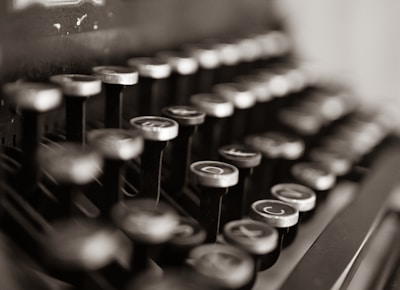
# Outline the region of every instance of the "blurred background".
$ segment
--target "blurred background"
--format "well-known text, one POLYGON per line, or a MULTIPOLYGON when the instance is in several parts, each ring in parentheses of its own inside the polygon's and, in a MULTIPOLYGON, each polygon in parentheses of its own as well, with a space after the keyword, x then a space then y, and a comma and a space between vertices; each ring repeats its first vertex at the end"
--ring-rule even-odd
POLYGON ((400 83, 399 79, 400 73, 400 1, 396 0, 305 0, 301 1, 291 0, 273 0, 274 7, 287 24, 297 50, 302 57, 321 67, 321 73, 325 75, 332 75, 350 85, 358 95, 373 103, 393 98, 400 106, 400 83))

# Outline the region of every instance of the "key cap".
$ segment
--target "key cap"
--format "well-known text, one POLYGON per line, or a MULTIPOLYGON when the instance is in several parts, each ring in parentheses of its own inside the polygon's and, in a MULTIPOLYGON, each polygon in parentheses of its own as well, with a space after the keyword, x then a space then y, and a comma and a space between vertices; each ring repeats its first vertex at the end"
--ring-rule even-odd
POLYGON ((239 174, 237 168, 229 164, 216 161, 198 161, 191 164, 190 169, 190 177, 192 182, 196 187, 200 194, 200 214, 199 219, 200 223, 205 229, 207 233, 207 242, 215 242, 217 236, 219 232, 220 220, 221 214, 222 198, 227 192, 229 187, 231 187, 237 184, 239 174))
POLYGON ((282 31, 276 30, 272 30, 264 33, 260 33, 257 38, 257 39, 262 47, 263 51, 263 56, 264 56, 263 60, 260 64, 260 67, 264 67, 269 64, 273 61, 284 57, 288 55, 291 49, 291 45, 289 37, 282 31))
POLYGON ((191 96, 190 101, 193 106, 206 113, 206 119, 203 125, 199 129, 198 139, 194 143, 196 150, 195 154, 198 159, 204 158, 217 159, 217 150, 222 144, 222 139, 223 131, 225 128, 227 118, 233 114, 234 108, 232 103, 219 96, 208 94, 197 94, 191 96))
POLYGON ((278 200, 268 199, 260 200, 253 203, 250 209, 249 216, 251 219, 263 222, 277 229, 279 234, 279 245, 273 255, 271 255, 271 261, 275 262, 279 258, 280 252, 284 245, 288 245, 289 241, 285 241, 287 235, 291 235, 291 232, 296 230, 299 218, 299 212, 297 208, 287 203, 278 200))
POLYGON ((197 82, 196 93, 207 93, 211 92, 211 87, 216 81, 216 69, 221 65, 218 51, 211 44, 197 44, 185 45, 182 50, 186 52, 191 56, 196 59, 199 65, 199 71, 198 69, 196 84, 197 82))
POLYGON ((125 86, 132 86, 138 83, 138 73, 135 69, 121 66, 97 66, 92 68, 93 74, 97 77, 103 82, 104 86, 105 93, 104 114, 104 124, 106 128, 121 128, 122 122, 123 94, 125 86))
POLYGON ((46 267, 52 276, 63 281, 70 283, 78 289, 90 289, 89 278, 90 273, 101 270, 114 262, 119 252, 128 253, 130 250, 125 241, 126 237, 123 236, 119 230, 103 222, 96 220, 79 218, 81 219, 73 219, 61 220, 53 224, 53 229, 40 242, 43 262, 46 267))
MULTIPOLYGON (((299 223, 309 221, 313 215, 316 204, 316 195, 314 191, 307 187, 303 186, 299 184, 291 183, 281 183, 274 185, 271 189, 271 193, 272 197, 289 204, 296 208, 299 212, 299 223)), ((297 234, 297 226, 285 236, 284 247, 290 245, 294 240, 297 234)))
POLYGON ((299 182, 311 188, 316 191, 317 195, 317 203, 325 200, 329 192, 333 187, 336 183, 336 176, 330 172, 325 169, 321 164, 313 162, 302 162, 293 165, 291 169, 291 173, 294 178, 299 182))
POLYGON ((193 220, 187 217, 179 216, 179 222, 174 231, 173 235, 169 241, 167 241, 165 245, 163 245, 159 259, 157 260, 157 264, 164 268, 167 267, 179 267, 184 266, 185 260, 188 254, 192 249, 201 244, 205 241, 206 237, 206 232, 203 227, 193 220))
POLYGON ((227 128, 230 132, 226 138, 226 143, 236 142, 240 142, 243 138, 245 134, 246 129, 246 125, 249 120, 249 115, 250 109, 254 106, 256 102, 256 98, 252 91, 246 87, 239 84, 233 83, 221 83, 223 84, 218 84, 213 87, 213 91, 218 95, 232 103, 234 105, 235 109, 233 116, 229 120, 227 128))
POLYGON ((171 66, 166 62, 158 58, 136 57, 128 60, 128 65, 136 69, 139 73, 139 92, 138 90, 140 101, 140 115, 159 115, 162 108, 166 105, 167 100, 166 79, 171 75, 171 66))
POLYGON ((171 66, 172 72, 170 79, 171 79, 171 84, 169 93, 170 101, 169 103, 176 105, 188 105, 190 95, 195 94, 195 75, 199 69, 199 65, 197 61, 194 57, 183 51, 165 51, 157 54, 158 57, 165 61, 171 66))
POLYGON ((269 112, 270 102, 272 101, 273 97, 270 91, 263 78, 256 74, 241 76, 235 79, 237 83, 251 91, 256 98, 256 104, 250 110, 250 118, 249 123, 246 127, 246 134, 251 134, 264 132, 266 130, 267 126, 269 112))
POLYGON ((134 118, 130 120, 132 127, 140 130, 145 140, 145 145, 141 160, 141 168, 139 190, 140 197, 150 198, 154 200, 155 204, 158 203, 160 196, 161 166, 162 162, 163 151, 166 146, 168 141, 174 139, 178 134, 178 123, 171 119, 163 117, 151 116, 143 116, 134 118))
POLYGON ((36 187, 40 177, 40 172, 37 159, 37 150, 41 141, 43 133, 43 115, 48 112, 60 106, 62 101, 61 91, 57 87, 48 84, 24 82, 18 83, 11 83, 4 85, 3 90, 6 100, 16 109, 20 111, 22 116, 21 132, 22 138, 21 148, 23 152, 21 178, 19 185, 17 185, 21 194, 27 196, 32 194, 36 187))
POLYGON ((255 268, 258 271, 262 271, 272 266, 275 261, 271 259, 272 253, 278 248, 278 237, 279 239, 278 231, 274 228, 262 222, 246 219, 237 220, 231 221, 224 226, 223 233, 224 241, 232 245, 236 246, 250 254, 254 258, 255 268))
POLYGON ((178 218, 174 210, 163 202, 159 202, 157 206, 154 205, 154 201, 150 199, 135 199, 114 205, 111 214, 112 220, 115 224, 133 243, 133 249, 130 261, 130 269, 132 276, 136 276, 141 273, 151 271, 149 256, 150 251, 154 246, 159 245, 169 240, 173 235, 178 224, 178 218))
POLYGON ((63 92, 65 98, 66 118, 66 140, 70 142, 76 142, 81 143, 84 148, 86 141, 86 102, 89 97, 99 94, 101 91, 101 82, 98 78, 89 75, 69 74, 65 74, 61 75, 51 76, 50 81, 60 86, 63 92))
POLYGON ((250 191, 252 194, 249 198, 250 203, 261 198, 265 198, 265 189, 269 189, 273 185, 286 179, 290 173, 290 169, 294 161, 299 159, 303 154, 305 147, 303 141, 299 138, 293 135, 287 134, 280 132, 268 132, 261 134, 257 134, 246 137, 245 142, 246 144, 262 153, 263 157, 261 164, 254 170, 254 174, 250 179, 250 191))
POLYGON ((310 160, 322 164, 325 168, 336 176, 342 176, 347 175, 350 171, 352 167, 352 160, 347 156, 338 150, 332 148, 322 147, 312 148, 309 154, 310 160))
POLYGON ((230 189, 229 195, 225 196, 224 199, 222 219, 222 225, 232 220, 240 219, 246 215, 248 210, 248 202, 247 193, 248 189, 247 184, 248 177, 252 174, 253 168, 259 166, 262 158, 261 153, 248 146, 239 144, 233 144, 224 146, 219 149, 219 154, 221 161, 231 164, 238 168, 239 172, 239 179, 237 184, 230 189))
POLYGON ((263 50, 261 44, 255 39, 251 37, 247 36, 236 40, 236 45, 240 55, 241 62, 239 66, 241 75, 246 75, 248 74, 257 67, 256 65, 258 61, 262 58, 263 54, 263 50))
POLYGON ((220 83, 231 82, 234 77, 239 74, 239 64, 241 61, 241 55, 240 51, 238 47, 233 40, 209 40, 210 44, 214 47, 218 54, 220 66, 217 70, 215 83, 220 83))
POLYGON ((96 129, 88 133, 88 143, 103 156, 104 160, 102 184, 103 182, 103 192, 100 198, 99 204, 99 208, 103 216, 108 216, 112 206, 123 199, 123 194, 121 190, 122 186, 122 178, 124 174, 124 162, 136 158, 143 152, 144 142, 139 130, 107 129, 96 129))
POLYGON ((205 113, 192 106, 170 106, 163 109, 162 112, 163 116, 175 120, 179 125, 179 132, 177 138, 171 142, 169 161, 172 166, 169 171, 169 174, 166 178, 166 187, 169 193, 173 194, 181 191, 186 184, 188 172, 191 161, 191 149, 192 137, 200 124, 204 123, 205 117, 205 113))
POLYGON ((80 144, 64 142, 66 143, 53 144, 42 148, 38 151, 39 163, 43 171, 49 179, 53 181, 57 185, 57 190, 56 194, 58 202, 57 208, 59 208, 56 214, 56 218, 64 217, 68 217, 77 212, 77 205, 74 200, 80 195, 80 187, 93 181, 100 175, 103 162, 99 154, 92 149, 88 148, 83 152, 80 144))
POLYGON ((196 274, 203 280, 208 281, 222 290, 235 289, 251 289, 251 287, 254 282, 254 263, 249 255, 245 252, 236 247, 220 244, 204 244, 193 249, 189 254, 188 263, 196 274))

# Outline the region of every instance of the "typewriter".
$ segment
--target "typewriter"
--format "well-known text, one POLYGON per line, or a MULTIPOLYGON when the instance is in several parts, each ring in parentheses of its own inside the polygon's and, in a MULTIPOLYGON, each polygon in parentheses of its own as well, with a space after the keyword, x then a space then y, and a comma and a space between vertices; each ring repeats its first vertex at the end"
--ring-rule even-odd
POLYGON ((80 289, 84 290, 145 289, 400 289, 400 242, 399 211, 400 142, 395 132, 394 113, 387 107, 367 108, 349 87, 334 80, 323 78, 297 54, 283 20, 278 17, 269 1, 255 0, 163 0, 64 0, 11 0, 0 3, 0 78, 1 82, 0 235, 0 289, 11 290, 34 289, 80 289))

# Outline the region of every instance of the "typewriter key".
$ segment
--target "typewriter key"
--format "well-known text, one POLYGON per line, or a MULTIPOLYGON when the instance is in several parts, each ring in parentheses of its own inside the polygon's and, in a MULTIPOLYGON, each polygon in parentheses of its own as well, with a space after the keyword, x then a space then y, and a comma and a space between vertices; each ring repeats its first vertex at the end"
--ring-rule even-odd
MULTIPOLYGON (((278 230, 280 244, 279 249, 281 249, 285 243, 289 243, 285 241, 286 237, 291 231, 295 231, 298 223, 299 217, 299 212, 297 208, 293 206, 288 203, 277 200, 267 199, 259 200, 253 203, 250 208, 249 217, 254 220, 264 222, 278 230)), ((275 258, 277 259, 279 255, 277 251, 275 258)))
POLYGON ((126 243, 126 237, 117 229, 97 220, 79 218, 81 219, 70 219, 58 221, 52 225, 52 229, 40 242, 40 247, 44 264, 52 276, 63 281, 70 283, 78 289, 89 289, 86 283, 89 273, 102 270, 115 261, 118 254, 122 252, 126 255, 130 250, 129 241, 126 243))
POLYGON ((205 113, 192 106, 171 106, 163 109, 162 113, 164 116, 174 120, 179 123, 179 132, 177 138, 171 142, 170 153, 168 161, 172 164, 172 168, 170 169, 169 174, 166 178, 166 187, 171 194, 176 193, 182 189, 186 185, 189 166, 190 165, 191 151, 192 136, 196 130, 198 125, 202 124, 205 119, 205 113))
POLYGON ((39 170, 36 152, 41 141, 43 128, 43 114, 60 106, 62 101, 61 91, 53 85, 37 83, 20 82, 6 84, 3 89, 6 99, 15 109, 20 111, 22 115, 22 140, 21 149, 23 150, 21 180, 19 189, 22 195, 26 196, 31 194, 36 187, 39 179, 39 170))
POLYGON ((308 186, 317 192, 317 203, 325 199, 330 189, 332 189, 336 182, 336 176, 332 173, 325 169, 322 164, 314 162, 301 162, 293 165, 291 169, 291 173, 296 180, 305 185, 308 186))
POLYGON ((166 79, 171 75, 171 66, 166 62, 158 58, 136 57, 128 60, 128 65, 136 69, 139 73, 139 87, 140 109, 140 115, 158 115, 166 103, 166 79))
POLYGON ((92 69, 93 74, 99 78, 100 78, 104 85, 105 93, 105 101, 104 110, 105 114, 104 119, 106 129, 107 128, 120 128, 122 124, 123 91, 125 86, 131 86, 137 84, 138 80, 138 73, 135 69, 126 67, 118 66, 97 66, 92 69))
POLYGON ((185 45, 183 48, 184 51, 194 58, 195 58, 199 65, 199 69, 197 75, 197 84, 196 93, 210 93, 212 85, 216 82, 216 69, 221 66, 220 59, 218 51, 211 44, 199 44, 185 45))
POLYGON ((218 53, 219 61, 221 65, 217 70, 215 83, 223 83, 232 81, 235 76, 239 74, 239 64, 241 60, 241 56, 240 51, 234 41, 229 40, 223 41, 215 40, 209 40, 209 43, 215 48, 218 53))
POLYGON ((304 152, 305 146, 302 140, 296 136, 279 132, 267 132, 267 133, 251 135, 245 139, 245 143, 256 150, 260 151, 264 157, 259 167, 255 168, 253 175, 250 182, 252 197, 250 197, 250 202, 265 197, 265 193, 260 191, 262 189, 269 188, 273 185, 284 180, 290 172, 290 168, 294 160, 296 160, 300 158, 304 152))
POLYGON ((322 147, 314 148, 310 151, 309 156, 311 161, 317 162, 323 165, 325 168, 336 176, 343 176, 349 173, 351 169, 352 165, 352 160, 347 156, 338 150, 332 148, 322 147))
POLYGON ((65 217, 77 212, 77 206, 74 199, 80 194, 80 186, 87 184, 95 180, 100 174, 103 161, 98 153, 88 147, 83 153, 80 144, 72 143, 60 143, 40 148, 38 155, 40 164, 44 173, 60 187, 57 193, 57 197, 60 209, 57 213, 58 217, 65 217))
POLYGON ((250 74, 252 75, 241 76, 236 79, 237 83, 246 88, 255 96, 257 104, 251 108, 249 114, 250 119, 246 129, 246 134, 251 134, 264 132, 267 128, 268 116, 271 116, 270 109, 270 103, 273 97, 270 91, 263 78, 256 74, 250 74))
POLYGON ((173 236, 178 224, 178 218, 174 210, 162 202, 155 206, 153 200, 149 199, 136 199, 116 204, 111 211, 111 218, 116 225, 124 234, 130 238, 133 243, 133 249, 130 264, 130 269, 133 275, 149 270, 149 252, 150 248, 163 243, 169 240, 173 236))
POLYGON ((157 54, 158 57, 165 61, 170 65, 172 70, 171 79, 170 93, 169 93, 171 100, 169 103, 176 105, 187 105, 189 100, 189 96, 195 93, 195 75, 199 68, 199 65, 197 61, 194 57, 183 51, 165 51, 157 54))
POLYGON ((195 272, 198 275, 204 280, 212 283, 222 290, 235 289, 250 289, 254 283, 254 271, 255 273, 254 263, 249 255, 245 252, 236 247, 220 244, 204 244, 193 249, 189 254, 187 262, 195 272))
POLYGON ((291 44, 289 38, 284 32, 276 30, 272 30, 264 33, 259 34, 256 38, 260 44, 262 48, 264 61, 259 66, 264 67, 269 64, 272 60, 276 59, 281 58, 288 54, 291 48, 291 44))
POLYGON ((223 84, 218 84, 213 87, 214 93, 229 101, 234 105, 235 109, 233 116, 231 116, 227 125, 228 133, 225 143, 238 142, 242 140, 246 132, 245 133, 246 126, 249 120, 249 115, 250 109, 255 105, 256 101, 256 96, 245 86, 235 83, 221 83, 223 84))
POLYGON ((224 241, 232 245, 236 246, 249 253, 254 259, 255 267, 258 271, 262 271, 272 266, 276 259, 270 259, 274 256, 273 252, 277 250, 278 246, 278 237, 279 239, 278 231, 274 228, 262 222, 246 219, 242 219, 240 220, 235 220, 228 223, 224 226, 223 233, 224 241))
POLYGON ((79 142, 84 146, 86 139, 86 100, 91 96, 99 94, 101 91, 101 81, 94 76, 74 74, 65 74, 63 75, 58 75, 50 77, 50 81, 60 86, 65 97, 66 103, 66 140, 70 142, 79 142))
POLYGON ((263 52, 261 44, 255 39, 251 37, 244 37, 236 41, 236 45, 240 55, 241 62, 239 66, 240 68, 240 73, 243 75, 249 74, 256 66, 257 63, 262 57, 263 52))
POLYGON ((202 158, 217 159, 217 151, 223 142, 222 136, 224 132, 227 118, 233 114, 234 110, 233 104, 220 96, 209 94, 197 94, 191 96, 190 101, 193 106, 206 113, 206 118, 204 125, 200 126, 198 138, 194 144, 196 151, 197 158, 202 158))
POLYGON ((206 242, 215 242, 217 236, 219 232, 220 219, 221 215, 222 198, 227 192, 229 187, 236 185, 238 181, 238 169, 230 164, 216 161, 199 161, 191 164, 190 169, 191 179, 192 183, 196 186, 200 193, 200 217, 199 215, 200 224, 206 229, 207 235, 206 242))
POLYGON ((156 204, 158 203, 160 196, 161 167, 162 161, 163 151, 167 144, 167 141, 174 139, 178 134, 178 123, 172 119, 154 116, 142 116, 131 119, 130 122, 133 127, 140 130, 145 140, 145 146, 141 161, 141 168, 139 190, 140 197, 150 198, 154 199, 156 204))
POLYGON ((121 190, 124 165, 124 161, 130 160, 136 158, 142 153, 144 145, 143 139, 138 130, 108 129, 98 129, 88 133, 88 143, 101 154, 104 158, 103 177, 102 181, 103 185, 103 193, 100 198, 99 205, 102 215, 107 216, 112 206, 123 199, 121 190))
POLYGON ((247 214, 247 190, 248 192, 247 183, 248 177, 252 174, 253 168, 259 166, 262 158, 261 153, 248 146, 239 144, 232 144, 224 146, 219 149, 219 154, 221 161, 232 164, 238 168, 239 172, 239 179, 237 184, 230 189, 229 195, 224 197, 222 218, 222 223, 224 224, 229 221, 242 218, 247 214))
MULTIPOLYGON (((316 195, 314 191, 307 187, 303 186, 299 184, 289 183, 282 183, 280 184, 274 185, 271 189, 272 196, 279 200, 287 203, 293 206, 298 209, 299 213, 299 223, 309 221, 313 214, 316 204, 316 195)), ((295 238, 297 234, 297 226, 293 230, 288 233, 285 237, 285 242, 284 246, 289 245, 295 238)))
POLYGON ((162 246, 161 254, 157 262, 161 267, 169 266, 175 267, 183 265, 188 254, 194 247, 198 246, 204 242, 206 238, 206 231, 198 223, 193 220, 186 217, 179 216, 179 221, 170 240, 166 242, 166 244, 162 246))

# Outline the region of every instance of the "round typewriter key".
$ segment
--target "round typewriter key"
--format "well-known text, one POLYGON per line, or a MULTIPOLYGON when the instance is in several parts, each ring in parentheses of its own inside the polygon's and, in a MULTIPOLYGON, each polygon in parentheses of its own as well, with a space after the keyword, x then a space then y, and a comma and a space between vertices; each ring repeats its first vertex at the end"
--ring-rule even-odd
POLYGON ((288 228, 296 225, 298 221, 299 216, 299 212, 296 208, 285 202, 280 201, 276 200, 260 200, 253 203, 249 214, 250 218, 268 223, 270 225, 276 228, 288 228))
POLYGON ((238 169, 230 164, 216 161, 199 161, 191 164, 190 169, 191 179, 194 185, 196 186, 200 193, 200 214, 199 218, 200 222, 207 232, 207 242, 215 242, 217 236, 219 232, 220 218, 221 214, 222 198, 227 192, 229 187, 236 185, 238 181, 238 169))
POLYGON ((252 37, 246 37, 238 40, 236 42, 237 47, 240 53, 241 58, 240 70, 241 74, 248 74, 255 68, 258 61, 262 58, 263 52, 262 47, 258 41, 252 37))
POLYGON ((229 120, 227 127, 229 130, 226 138, 228 142, 237 142, 243 139, 245 133, 246 125, 249 120, 249 115, 250 109, 255 105, 256 101, 256 96, 245 86, 235 83, 222 83, 214 86, 213 91, 218 95, 224 98, 233 104, 235 108, 234 114, 229 120))
POLYGON ((171 119, 162 117, 154 116, 142 116, 133 118, 129 121, 133 127, 139 129, 146 140, 153 141, 168 141, 175 138, 178 134, 178 123, 171 119))
POLYGON ((256 36, 257 41, 258 41, 262 48, 262 53, 264 61, 263 64, 268 64, 272 59, 284 56, 289 52, 291 46, 289 38, 286 34, 281 31, 276 30, 272 30, 265 33, 262 33, 256 36))
POLYGON ((351 169, 352 165, 352 160, 338 150, 335 150, 331 148, 322 147, 318 148, 315 148, 310 151, 309 156, 312 161, 321 163, 324 167, 337 176, 343 176, 349 173, 351 169))
POLYGON ((197 61, 199 65, 199 69, 197 75, 197 81, 196 79, 197 86, 196 91, 199 93, 209 93, 213 84, 216 80, 216 69, 221 65, 218 51, 211 44, 204 44, 191 45, 187 45, 182 49, 186 52, 197 61))
POLYGON ((103 161, 98 153, 88 148, 84 153, 79 144, 71 143, 58 143, 60 144, 49 145, 39 149, 38 154, 39 162, 44 172, 57 184, 61 186, 57 194, 57 198, 59 202, 60 210, 58 213, 61 216, 68 216, 76 211, 75 198, 80 194, 79 190, 81 185, 85 185, 92 181, 100 175, 103 161))
POLYGON ((234 111, 234 107, 232 103, 223 98, 222 97, 210 94, 197 94, 191 96, 190 100, 192 104, 201 110, 205 112, 207 116, 218 118, 224 118, 228 117, 232 115, 234 111))
POLYGON ((140 107, 140 115, 158 115, 161 109, 164 105, 167 97, 166 94, 166 79, 171 75, 171 66, 165 61, 158 58, 136 57, 138 58, 132 58, 128 60, 128 65, 136 69, 139 73, 139 85, 140 107))
MULTIPOLYGON (((282 201, 269 199, 265 199, 263 200, 259 200, 253 203, 250 208, 249 217, 254 220, 256 220, 267 223, 269 225, 276 228, 279 232, 280 250, 283 246, 287 246, 292 240, 290 237, 293 231, 295 232, 297 230, 297 226, 299 219, 299 212, 297 208, 293 206, 288 203, 282 201), (288 241, 286 241, 286 235, 288 235, 288 241)), ((279 255, 277 252, 275 258, 277 259, 279 255)))
POLYGON ((149 262, 148 254, 150 247, 166 242, 172 237, 178 224, 178 218, 174 210, 166 204, 160 202, 156 207, 152 199, 136 199, 117 204, 113 208, 111 212, 111 217, 116 226, 132 240, 134 249, 133 250, 131 260, 131 271, 134 275, 148 270, 149 262))
POLYGON ((257 104, 250 109, 249 118, 249 123, 246 129, 246 134, 250 134, 259 133, 266 131, 269 116, 271 116, 270 109, 270 104, 273 97, 270 91, 263 78, 256 74, 250 74, 252 75, 239 76, 236 80, 239 84, 247 88, 255 97, 257 104))
POLYGON ((254 168, 260 164, 262 158, 261 153, 248 146, 239 144, 232 144, 224 146, 219 149, 219 153, 220 159, 224 162, 229 163, 237 167, 239 171, 239 179, 237 185, 236 185, 230 189, 230 194, 225 197, 223 206, 222 223, 233 220, 242 218, 247 212, 247 203, 248 205, 247 196, 247 180, 254 168))
POLYGON ((320 163, 310 162, 302 162, 294 165, 291 169, 291 173, 296 180, 309 187, 317 191, 317 202, 322 201, 326 197, 329 190, 332 189, 336 182, 336 176, 323 167, 320 163))
POLYGON ((97 66, 92 69, 93 74, 99 78, 100 78, 104 85, 105 91, 105 114, 104 118, 105 122, 105 127, 110 128, 120 128, 122 123, 123 92, 125 86, 131 86, 137 84, 138 80, 138 73, 135 69, 127 67, 119 66, 97 66))
POLYGON ((4 85, 3 92, 5 96, 5 100, 9 102, 15 109, 20 111, 22 115, 22 120, 21 129, 22 139, 21 148, 23 152, 22 163, 21 181, 19 191, 26 196, 31 194, 37 186, 40 171, 38 165, 36 152, 40 144, 43 133, 43 125, 42 114, 52 110, 60 106, 62 101, 62 95, 60 89, 52 85, 37 83, 19 82, 17 83, 11 83, 4 85))
POLYGON ((71 74, 65 74, 61 75, 56 75, 51 77, 50 81, 61 86, 63 93, 68 96, 84 97, 87 98, 91 96, 95 95, 101 92, 101 81, 97 78, 89 75, 71 74))
POLYGON ((234 41, 220 41, 214 42, 212 39, 208 42, 218 51, 219 59, 221 66, 217 69, 216 78, 216 83, 222 83, 227 82, 233 79, 239 72, 239 64, 241 60, 241 56, 240 51, 234 41))
POLYGON ((86 139, 86 101, 89 97, 101 93, 101 81, 96 77, 88 75, 68 74, 58 75, 50 77, 50 81, 60 86, 65 96, 66 102, 65 109, 66 107, 66 140, 72 142, 80 142, 84 146, 86 139))
POLYGON ((255 95, 246 87, 240 84, 236 83, 222 83, 214 86, 213 91, 217 94, 221 96, 232 103, 233 103, 234 107, 238 109, 246 109, 250 108, 255 105, 256 101, 255 95))
POLYGON ((181 190, 185 185, 187 181, 187 176, 190 163, 192 137, 197 128, 197 126, 203 123, 205 119, 205 113, 192 106, 171 106, 163 109, 162 113, 164 116, 174 120, 179 123, 179 130, 178 137, 174 140, 171 143, 170 151, 166 151, 168 160, 172 167, 167 177, 166 175, 166 186, 169 192, 173 194, 181 190))
POLYGON ((198 158, 204 158, 217 159, 217 151, 224 141, 222 137, 225 129, 228 118, 233 115, 234 109, 233 104, 220 96, 209 94, 197 94, 191 96, 190 101, 193 106, 206 113, 206 118, 204 125, 200 126, 199 131, 198 139, 195 140, 194 145, 198 158))
POLYGON ((169 93, 172 98, 171 103, 179 105, 187 105, 189 96, 196 92, 194 87, 195 75, 199 68, 199 65, 197 61, 194 57, 183 51, 167 51, 165 52, 161 52, 157 54, 160 58, 166 61, 170 65, 172 70, 171 79, 170 93, 169 93))
POLYGON ((220 244, 206 244, 194 248, 189 254, 187 262, 196 273, 205 280, 214 283, 220 290, 237 289, 251 289, 254 282, 254 263, 249 255, 245 252, 233 246, 220 244))
POLYGON ((264 270, 271 266, 275 261, 275 259, 271 259, 273 252, 277 250, 279 238, 278 231, 274 228, 264 223, 248 219, 243 219, 239 220, 235 220, 228 223, 224 226, 223 235, 225 241, 244 250, 253 256, 257 270, 260 271, 264 270))
POLYGON ((57 278, 70 283, 79 288, 84 286, 84 282, 85 274, 89 272, 103 269, 115 261, 118 253, 125 252, 129 252, 129 248, 125 242, 126 237, 123 236, 119 230, 96 220, 82 219, 63 220, 54 223, 52 231, 40 241, 43 254, 42 258, 49 269, 50 273, 57 278))
POLYGON ((171 106, 167 107, 162 110, 163 115, 178 122, 180 126, 192 126, 199 125, 203 123, 205 119, 205 113, 192 106, 174 105, 176 106, 171 106))
POLYGON ((102 180, 103 186, 103 193, 101 197, 99 197, 99 205, 102 215, 107 216, 112 206, 119 201, 122 200, 122 194, 121 190, 124 165, 124 161, 130 160, 136 158, 142 153, 144 145, 143 139, 138 130, 108 129, 99 129, 89 132, 88 137, 89 144, 101 154, 104 158, 103 176, 102 180))
POLYGON ((271 131, 266 133, 251 135, 245 139, 245 143, 255 149, 260 151, 263 155, 263 159, 259 167, 254 170, 254 175, 251 177, 250 184, 252 195, 250 202, 257 200, 265 196, 261 189, 269 188, 273 185, 286 179, 289 173, 293 162, 302 156, 305 148, 304 142, 298 137, 293 135, 280 132, 275 132, 271 131))
POLYGON ((206 231, 196 222, 186 217, 180 216, 178 225, 177 225, 171 238, 163 247, 157 264, 163 267, 168 266, 182 266, 190 250, 204 242, 206 238, 206 231))
MULTIPOLYGON (((312 216, 314 212, 316 205, 316 195, 314 191, 309 188, 299 184, 289 183, 283 183, 275 185, 271 188, 272 196, 297 208, 299 212, 299 223, 308 221, 312 216)), ((295 238, 297 234, 297 226, 293 230, 288 233, 285 237, 284 246, 289 245, 295 238)))
POLYGON ((161 165, 163 153, 168 141, 178 136, 178 123, 172 119, 154 116, 142 116, 131 119, 130 122, 133 127, 140 130, 145 140, 145 147, 142 155, 139 192, 142 197, 153 198, 157 204, 158 200, 159 202, 160 194, 161 165))
POLYGON ((316 195, 314 191, 309 188, 299 184, 289 183, 284 183, 275 185, 271 188, 271 192, 274 197, 280 200, 290 204, 295 207, 299 210, 300 214, 306 212, 312 211, 315 207, 316 203, 316 195))

